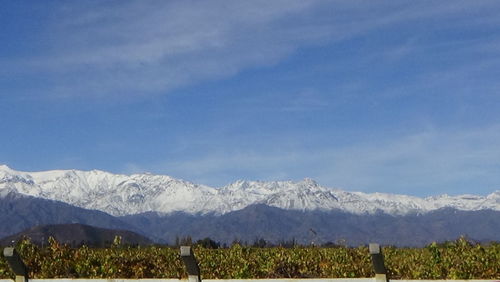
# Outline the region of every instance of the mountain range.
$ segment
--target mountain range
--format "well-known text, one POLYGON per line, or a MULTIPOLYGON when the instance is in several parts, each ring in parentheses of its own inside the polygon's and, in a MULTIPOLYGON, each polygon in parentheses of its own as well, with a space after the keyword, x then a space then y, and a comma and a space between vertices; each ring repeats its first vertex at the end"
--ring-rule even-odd
POLYGON ((500 190, 485 196, 470 195, 450 196, 446 195, 424 198, 394 194, 351 192, 323 187, 311 179, 305 179, 299 182, 285 181, 264 182, 260 181, 238 181, 223 187, 217 188, 196 184, 162 175, 143 174, 123 175, 99 171, 58 170, 41 172, 22 172, 13 170, 3 164, 0 168, 0 193, 14 192, 39 198, 61 201, 74 206, 102 211, 115 216, 137 214, 151 211, 166 214, 178 211, 194 214, 213 214, 220 215, 242 209, 255 204, 261 204, 286 210, 320 210, 324 211, 339 210, 356 214, 371 214, 382 212, 393 215, 401 215, 430 212, 442 208, 454 208, 460 210, 481 210, 488 209, 500 211, 500 190))
POLYGON ((238 181, 223 187, 216 188, 197 184, 163 175, 143 174, 122 175, 99 171, 58 170, 39 172, 21 172, 0 164, 0 205, 2 222, 17 218, 10 228, 0 227, 0 236, 11 234, 38 224, 69 223, 80 223, 136 231, 157 241, 171 242, 177 236, 210 237, 225 242, 237 239, 253 240, 258 237, 274 241, 293 238, 307 243, 313 241, 321 242, 341 240, 354 244, 360 244, 375 239, 383 243, 405 245, 425 244, 432 241, 453 239, 461 235, 467 235, 480 240, 500 240, 500 190, 486 196, 468 195, 452 196, 444 195, 424 198, 394 194, 351 192, 322 186, 309 178, 297 182, 287 181, 238 181))

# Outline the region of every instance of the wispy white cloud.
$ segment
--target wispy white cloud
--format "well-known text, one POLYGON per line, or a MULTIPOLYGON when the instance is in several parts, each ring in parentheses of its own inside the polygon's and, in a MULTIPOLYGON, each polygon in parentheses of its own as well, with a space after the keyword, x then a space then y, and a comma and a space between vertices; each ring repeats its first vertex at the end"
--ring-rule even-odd
POLYGON ((293 94, 289 95, 289 99, 286 101, 284 101, 284 104, 281 109, 282 111, 291 112, 297 112, 315 110, 324 108, 330 106, 330 101, 323 96, 319 95, 316 90, 310 89, 304 89, 306 90, 299 91, 293 94))
POLYGON ((484 10, 493 3, 486 1, 478 5, 466 1, 452 4, 429 2, 388 2, 352 1, 347 2, 337 1, 214 1, 207 2, 185 1, 156 1, 110 2, 95 1, 90 4, 75 2, 63 4, 55 11, 52 24, 45 28, 49 47, 28 58, 18 58, 7 63, 21 69, 27 69, 48 76, 51 92, 61 96, 102 96, 144 95, 168 91, 181 86, 209 79, 218 79, 231 76, 245 69, 273 65, 294 53, 298 48, 329 43, 361 35, 365 32, 400 23, 436 17, 461 17, 465 12, 484 10))
POLYGON ((180 85, 206 79, 223 77, 234 74, 243 68, 260 65, 269 65, 289 54, 297 47, 294 41, 305 42, 323 37, 324 30, 307 30, 298 23, 279 28, 279 21, 290 16, 306 12, 313 2, 294 1, 285 3, 280 1, 232 2, 202 2, 180 1, 175 2, 151 1, 142 1, 110 6, 99 5, 91 8, 71 7, 62 9, 54 26, 56 37, 53 42, 55 51, 32 59, 28 65, 35 70, 48 69, 58 76, 54 83, 61 95, 88 95, 94 93, 107 95, 121 93, 140 92, 144 93, 170 90, 180 85))
POLYGON ((340 183, 360 189, 385 191, 428 195, 446 192, 454 194, 474 191, 484 193, 499 188, 498 183, 499 179, 497 175, 499 166, 500 148, 498 140, 500 140, 499 125, 486 128, 455 131, 443 131, 431 130, 374 144, 361 144, 342 150, 335 150, 330 153, 332 164, 322 171, 320 178, 325 179, 329 182, 340 183))
POLYGON ((264 150, 255 151, 251 148, 233 150, 229 147, 224 151, 216 150, 191 158, 158 164, 151 170, 177 176, 208 185, 223 185, 238 178, 248 178, 247 175, 252 175, 254 180, 285 180, 312 177, 325 186, 343 188, 349 190, 401 193, 426 196, 444 193, 456 194, 471 193, 488 193, 500 188, 500 141, 500 124, 484 128, 452 131, 441 131, 433 128, 413 134, 389 138, 381 135, 379 142, 358 142, 345 146, 307 148, 288 143, 284 140, 268 151, 264 150))

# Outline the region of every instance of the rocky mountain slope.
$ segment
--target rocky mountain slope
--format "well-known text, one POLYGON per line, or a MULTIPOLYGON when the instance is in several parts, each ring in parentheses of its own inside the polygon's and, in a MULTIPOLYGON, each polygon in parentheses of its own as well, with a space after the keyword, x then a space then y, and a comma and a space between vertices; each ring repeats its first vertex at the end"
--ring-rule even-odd
POLYGON ((89 210, 77 207, 58 201, 37 198, 13 192, 7 193, 0 193, 0 238, 5 236, 14 234, 23 230, 39 225, 55 224, 78 223, 85 224, 99 227, 115 229, 126 229, 141 233, 140 229, 104 212, 93 210, 89 210))
POLYGON ((423 214, 401 215, 394 216, 385 213, 365 214, 361 215, 339 211, 309 211, 285 210, 264 205, 253 205, 240 210, 217 216, 209 214, 205 215, 195 215, 179 212, 163 216, 153 213, 125 216, 123 220, 136 226, 151 236, 172 243, 178 238, 192 236, 194 240, 209 237, 217 241, 229 244, 235 240, 252 243, 261 238, 273 243, 293 240, 300 244, 323 244, 329 242, 354 246, 375 242, 386 245, 409 246, 423 246, 435 241, 440 242, 448 240, 454 240, 462 236, 479 241, 500 241, 500 212, 490 210, 468 211, 461 211, 449 208, 445 208, 423 214))

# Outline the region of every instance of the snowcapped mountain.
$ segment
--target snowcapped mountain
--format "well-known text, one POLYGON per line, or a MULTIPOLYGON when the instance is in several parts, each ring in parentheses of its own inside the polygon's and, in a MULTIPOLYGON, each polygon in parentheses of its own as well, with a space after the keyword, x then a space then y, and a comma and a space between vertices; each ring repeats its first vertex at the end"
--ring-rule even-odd
POLYGON ((60 201, 82 208, 98 210, 117 216, 137 214, 151 211, 164 214, 179 211, 194 214, 207 214, 211 213, 219 215, 242 209, 254 204, 260 204, 290 210, 340 210, 356 214, 373 214, 380 211, 388 214, 399 215, 418 213, 425 213, 446 207, 462 210, 479 210, 488 209, 500 211, 500 190, 486 196, 467 195, 453 196, 446 195, 424 198, 392 194, 351 192, 323 187, 309 178, 299 182, 283 181, 262 182, 258 181, 238 181, 220 188, 215 188, 196 184, 162 175, 142 174, 124 175, 98 171, 59 170, 39 172, 26 172, 16 171, 4 165, 0 165, 0 197, 10 192, 15 192, 40 198, 60 201))

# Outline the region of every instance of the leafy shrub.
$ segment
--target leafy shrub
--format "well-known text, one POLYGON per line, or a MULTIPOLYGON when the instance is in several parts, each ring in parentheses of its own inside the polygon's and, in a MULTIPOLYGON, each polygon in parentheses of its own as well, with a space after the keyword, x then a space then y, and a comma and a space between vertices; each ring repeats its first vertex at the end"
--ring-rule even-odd
MULTIPOLYGON (((257 248, 235 244, 229 248, 205 248, 200 245, 194 246, 194 252, 199 263, 203 279, 256 278, 340 278, 373 277, 373 273, 370 256, 367 247, 350 248, 346 247, 326 248, 296 246, 292 248, 257 248)), ((75 248, 60 244, 51 237, 47 246, 40 248, 26 240, 19 242, 16 247, 29 269, 31 278, 178 278, 187 277, 177 248, 153 246, 141 247, 121 246, 118 241, 109 249, 95 249, 84 246, 75 248)), ((403 248, 387 247, 383 248, 386 266, 392 279, 497 279, 500 275, 500 243, 493 243, 486 245, 474 244, 462 238, 455 241, 439 244, 434 243, 424 248, 403 248)), ((0 278, 10 278, 14 276, 2 256, 0 256, 0 278)))

